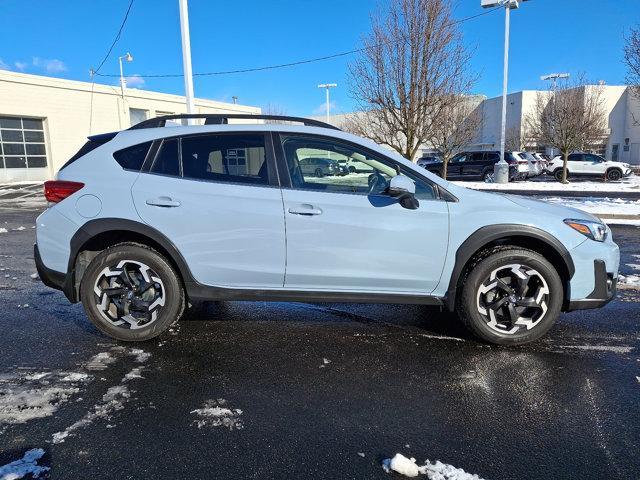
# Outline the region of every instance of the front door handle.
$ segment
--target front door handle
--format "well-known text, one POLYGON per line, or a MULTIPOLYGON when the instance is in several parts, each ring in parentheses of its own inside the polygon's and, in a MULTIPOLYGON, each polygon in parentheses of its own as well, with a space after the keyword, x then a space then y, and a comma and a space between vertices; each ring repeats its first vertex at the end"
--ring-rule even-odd
POLYGON ((311 216, 318 215, 322 214, 322 210, 318 208, 315 208, 311 205, 307 204, 303 204, 295 207, 290 207, 288 210, 289 213, 297 215, 311 216))
POLYGON ((170 197, 166 196, 162 196, 146 200, 146 204, 149 205, 163 207, 179 207, 181 204, 181 202, 170 197))

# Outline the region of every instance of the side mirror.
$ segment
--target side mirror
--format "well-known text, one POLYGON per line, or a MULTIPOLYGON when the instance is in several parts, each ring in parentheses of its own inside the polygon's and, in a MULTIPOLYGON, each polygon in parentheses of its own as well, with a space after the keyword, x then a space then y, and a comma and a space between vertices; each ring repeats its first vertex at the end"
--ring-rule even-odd
POLYGON ((405 175, 400 174, 392 177, 389 183, 388 192, 389 195, 395 197, 399 196, 403 194, 415 194, 415 182, 405 175))
POLYGON ((404 208, 415 210, 419 207, 419 202, 417 198, 415 198, 415 182, 406 176, 401 174, 398 174, 390 180, 388 189, 387 190, 388 195, 392 197, 397 198, 400 205, 404 208))

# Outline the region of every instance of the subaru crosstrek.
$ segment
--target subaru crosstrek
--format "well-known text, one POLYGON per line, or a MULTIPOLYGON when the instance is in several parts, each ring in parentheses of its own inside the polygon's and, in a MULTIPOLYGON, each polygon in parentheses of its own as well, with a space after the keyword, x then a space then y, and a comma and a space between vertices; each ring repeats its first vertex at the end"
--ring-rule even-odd
POLYGON ((317 121, 290 117, 250 116, 252 124, 236 123, 246 115, 191 115, 205 118, 204 125, 164 126, 176 115, 147 120, 125 131, 90 137, 89 142, 44 186, 49 208, 38 217, 35 261, 44 284, 62 290, 71 302, 82 302, 89 318, 103 332, 119 340, 138 341, 154 338, 179 319, 187 304, 207 300, 405 303, 435 305, 456 312, 472 332, 485 341, 503 344, 520 344, 537 339, 550 329, 562 311, 601 307, 614 297, 620 253, 608 227, 599 219, 585 212, 519 197, 479 192, 456 186, 376 144, 317 121), (368 164, 372 172, 320 177, 299 165, 307 157, 368 164), (260 118, 278 123, 256 123, 260 118))

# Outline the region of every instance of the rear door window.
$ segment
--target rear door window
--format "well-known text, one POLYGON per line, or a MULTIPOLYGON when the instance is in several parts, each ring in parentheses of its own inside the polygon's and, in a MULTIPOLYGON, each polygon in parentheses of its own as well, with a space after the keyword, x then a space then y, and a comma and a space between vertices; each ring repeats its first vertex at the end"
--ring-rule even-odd
POLYGON ((179 145, 179 138, 172 138, 163 140, 155 159, 150 169, 150 173, 173 176, 180 176, 179 145))
POLYGON ((221 182, 260 185, 269 185, 270 182, 266 155, 265 136, 260 133, 248 133, 244 134, 219 134, 201 135, 182 138, 181 150, 183 177, 193 179, 221 182))

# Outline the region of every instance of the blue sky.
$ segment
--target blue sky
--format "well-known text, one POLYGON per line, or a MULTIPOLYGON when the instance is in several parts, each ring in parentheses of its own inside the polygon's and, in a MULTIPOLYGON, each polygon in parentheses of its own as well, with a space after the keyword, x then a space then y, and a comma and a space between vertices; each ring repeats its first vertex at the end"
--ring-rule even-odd
MULTIPOLYGON (((193 72, 218 71, 282 63, 321 56, 357 48, 361 37, 369 29, 369 14, 379 3, 372 0, 325 0, 321 2, 300 0, 189 0, 193 72)), ((624 83, 625 70, 622 60, 623 34, 640 22, 639 0, 530 0, 512 14, 510 91, 543 88, 539 75, 556 71, 583 72, 593 81, 604 80, 609 84, 624 83)), ((48 1, 0 0, 0 10, 3 26, 0 32, 0 68, 88 81, 88 69, 98 64, 113 39, 129 0, 80 0, 48 1)), ((226 101, 237 94, 240 103, 261 106, 273 104, 293 115, 308 115, 320 112, 325 93, 317 88, 317 83, 336 82, 339 86, 331 92, 337 111, 349 111, 352 106, 348 88, 347 67, 350 56, 318 63, 263 72, 195 78, 196 96, 226 101)), ((150 74, 181 73, 182 69, 177 0, 135 0, 128 22, 112 56, 102 69, 102 73, 118 73, 117 56, 130 50, 136 59, 126 66, 126 74, 150 74)), ((501 94, 504 12, 495 12, 461 24, 465 42, 473 51, 472 68, 481 75, 474 91, 490 96, 501 94)), ((164 79, 146 79, 140 88, 183 94, 182 78, 164 79)), ((481 12, 480 0, 458 0, 454 15, 460 19, 481 12)), ((101 78, 100 82, 117 84, 117 79, 101 78)))

